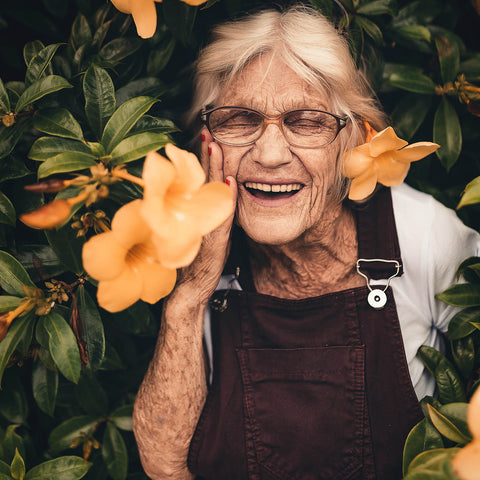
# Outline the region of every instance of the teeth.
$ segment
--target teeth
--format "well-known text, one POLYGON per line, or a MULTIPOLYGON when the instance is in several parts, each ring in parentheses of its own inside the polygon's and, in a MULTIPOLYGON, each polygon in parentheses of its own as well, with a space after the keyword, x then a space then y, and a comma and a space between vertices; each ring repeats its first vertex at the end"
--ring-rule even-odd
POLYGON ((245 187, 247 188, 259 190, 266 192, 286 192, 297 191, 301 189, 302 185, 298 183, 290 184, 274 184, 276 185, 262 183, 250 182, 245 182, 245 187))

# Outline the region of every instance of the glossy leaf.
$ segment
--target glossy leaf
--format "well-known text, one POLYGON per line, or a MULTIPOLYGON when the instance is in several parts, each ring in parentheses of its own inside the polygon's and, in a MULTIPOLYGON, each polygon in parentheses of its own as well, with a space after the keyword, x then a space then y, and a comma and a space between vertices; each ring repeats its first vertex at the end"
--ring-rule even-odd
POLYGON ((110 28, 113 20, 109 20, 98 27, 93 36, 91 44, 93 48, 100 48, 103 43, 110 28))
POLYGON ((98 420, 98 417, 83 415, 81 416, 74 416, 63 422, 51 431, 48 441, 49 449, 53 455, 57 455, 64 450, 69 449, 73 441, 82 436, 82 433, 88 435, 95 426, 98 420))
MULTIPOLYGON (((175 49, 176 43, 175 39, 172 37, 165 41, 160 45, 156 48, 150 52, 147 65, 147 74, 153 77, 160 74, 164 69, 170 60, 172 56, 175 49)), ((142 94, 147 95, 147 92, 142 94)))
POLYGON ((16 122, 13 126, 7 128, 6 126, 0 125, 0 159, 7 157, 14 149, 17 144, 21 138, 26 129, 31 125, 31 119, 22 119, 16 122))
POLYGON ((53 417, 58 389, 58 372, 47 369, 43 363, 38 361, 34 363, 32 373, 32 386, 33 396, 39 408, 49 416, 53 417))
POLYGON ((55 363, 62 374, 71 382, 78 383, 80 375, 80 356, 76 339, 70 327, 64 318, 56 312, 53 311, 41 318, 43 325, 49 336, 49 349, 55 363))
POLYGON ((99 55, 102 60, 106 61, 113 66, 122 60, 126 58, 136 52, 141 46, 143 42, 138 38, 135 37, 131 38, 116 38, 111 41, 101 48, 99 55))
POLYGON ((427 368, 436 380, 438 392, 438 397, 441 403, 464 402, 466 398, 462 381, 458 373, 453 366, 445 356, 433 348, 425 345, 419 349, 417 354, 427 368))
POLYGON ((147 132, 152 133, 163 133, 165 134, 179 131, 179 128, 171 120, 164 118, 159 118, 148 115, 144 115, 144 116, 140 118, 133 128, 131 130, 129 134, 131 136, 135 134, 147 132))
POLYGON ((432 97, 428 95, 423 95, 408 93, 398 102, 391 115, 395 130, 399 137, 408 141, 410 140, 424 121, 428 113, 432 103, 432 97))
POLYGON ((70 42, 74 50, 78 50, 80 47, 88 42, 92 39, 92 33, 86 17, 80 13, 76 17, 73 24, 70 37, 70 42))
POLYGON ((1 296, 0 297, 0 313, 7 312, 13 310, 17 307, 19 306, 21 298, 14 296, 9 296, 3 295, 1 296))
POLYGON ((23 56, 26 66, 27 66, 27 68, 31 61, 39 52, 45 48, 44 44, 39 40, 33 40, 35 41, 27 42, 25 45, 23 49, 23 56))
POLYGON ((73 456, 64 456, 39 464, 28 471, 25 477, 25 480, 78 480, 84 477, 91 466, 91 462, 85 462, 82 458, 73 456))
POLYGON ((435 297, 450 305, 462 307, 471 307, 480 306, 480 285, 476 284, 458 284, 449 288, 435 297))
POLYGON ((132 423, 133 405, 125 405, 118 408, 110 414, 109 418, 114 425, 120 429, 129 431, 133 431, 132 423))
POLYGON ((437 109, 434 117, 433 132, 433 141, 442 146, 435 152, 447 172, 456 162, 460 154, 462 147, 462 132, 458 116, 454 108, 448 99, 444 98, 437 109))
POLYGON ((4 437, 2 440, 3 454, 2 453, 3 460, 10 465, 15 455, 15 451, 18 450, 21 456, 25 458, 26 457, 25 450, 25 446, 22 437, 15 432, 19 425, 9 425, 6 429, 4 437))
POLYGON ((22 317, 16 318, 9 327, 7 335, 0 343, 0 385, 1 387, 2 378, 6 367, 10 358, 23 336, 29 325, 29 322, 33 322, 33 316, 29 314, 22 317))
MULTIPOLYGON (((10 476, 10 467, 7 463, 2 460, 0 460, 0 473, 6 475, 10 476)), ((1 476, 0 479, 1 480, 3 480, 1 476)), ((1 440, 1 436, 0 434, 0 438, 1 440)))
POLYGON ((83 132, 78 122, 68 110, 63 108, 50 108, 48 109, 42 109, 36 112, 34 116, 34 127, 41 132, 52 135, 75 140, 84 141, 83 132))
POLYGON ((128 460, 128 455, 124 440, 116 427, 110 422, 107 425, 103 438, 102 451, 102 455, 107 466, 108 471, 113 480, 125 480, 127 476, 128 460))
POLYGON ((426 27, 422 25, 410 24, 403 24, 401 25, 396 25, 392 28, 393 32, 397 33, 405 37, 417 40, 423 40, 427 42, 431 42, 431 34, 430 30, 426 27))
POLYGON ((480 80, 480 53, 476 53, 466 60, 461 63, 459 69, 465 76, 467 80, 472 82, 480 80))
POLYGON ((463 445, 471 441, 471 435, 469 434, 466 419, 467 403, 453 403, 443 407, 449 407, 447 410, 442 407, 439 411, 430 405, 428 405, 429 416, 433 424, 442 435, 456 443, 463 445))
POLYGON ((179 2, 167 0, 167 1, 162 2, 162 7, 165 23, 174 36, 186 45, 192 41, 192 32, 197 12, 197 8, 194 8, 182 2, 179 2))
POLYGON ((393 15, 393 12, 389 2, 384 0, 374 0, 366 3, 363 3, 357 8, 356 13, 364 15, 382 15, 384 14, 393 15))
POLYGON ((80 286, 76 291, 77 296, 79 315, 82 326, 82 337, 85 342, 88 355, 88 363, 87 367, 93 370, 97 369, 103 361, 105 353, 105 337, 103 325, 96 303, 89 295, 84 286, 80 286))
POLYGON ((143 157, 151 151, 155 151, 168 144, 169 139, 165 134, 145 132, 134 135, 128 137, 122 141, 115 147, 111 153, 112 159, 110 162, 112 165, 125 164, 143 157))
POLYGON ((51 63, 53 57, 61 44, 58 43, 56 44, 49 45, 38 52, 29 62, 25 78, 25 84, 27 88, 29 86, 44 76, 48 74, 52 74, 51 63))
POLYGON ((10 102, 9 97, 4 85, 3 81, 0 79, 0 113, 6 113, 10 112, 10 102))
POLYGON ((27 327, 20 341, 17 346, 18 353, 24 357, 28 357, 31 353, 32 342, 35 324, 34 317, 34 312, 30 312, 25 315, 32 317, 32 321, 28 322, 27 327))
POLYGON ((87 169, 97 164, 94 156, 90 153, 72 152, 64 152, 44 161, 40 166, 37 173, 39 179, 47 177, 54 174, 77 171, 87 169))
POLYGON ((123 139, 139 119, 150 109, 153 104, 157 102, 156 98, 141 96, 143 97, 137 97, 127 101, 118 108, 109 120, 104 130, 102 137, 101 142, 104 147, 107 154, 109 154, 123 139))
POLYGON ((107 395, 101 384, 94 375, 85 374, 80 377, 79 382, 75 389, 75 395, 79 404, 88 415, 97 416, 106 416, 108 409, 108 400, 107 395))
POLYGON ((16 214, 15 209, 12 203, 7 196, 0 191, 0 223, 14 226, 16 222, 16 214))
POLYGON ((354 20, 355 24, 362 30, 370 37, 371 37, 374 42, 378 44, 381 44, 383 40, 383 35, 380 29, 375 23, 368 19, 360 16, 356 16, 354 20))
POLYGON ((411 463, 409 467, 408 475, 404 480, 444 480, 444 463, 452 458, 456 454, 459 449, 457 448, 443 448, 439 449, 429 450, 418 455, 411 463))
POLYGON ((403 71, 399 71, 391 74, 389 81, 390 84, 404 90, 416 93, 433 95, 435 92, 435 83, 427 76, 421 73, 410 71, 409 72, 403 71))
POLYGON ((468 380, 472 372, 474 367, 475 355, 475 349, 473 340, 472 336, 459 339, 455 340, 451 340, 451 348, 454 362, 456 366, 460 372, 463 376, 465 380, 468 380))
POLYGON ((70 226, 66 226, 56 230, 45 231, 48 242, 64 265, 71 271, 78 275, 83 274, 83 267, 81 259, 81 252, 85 239, 76 237, 75 233, 70 226))
POLYGON ((480 257, 473 256, 466 259, 460 264, 458 268, 456 273, 456 277, 457 281, 458 281, 462 275, 468 282, 473 283, 477 283, 480 279, 480 274, 477 275, 475 266, 480 266, 480 257))
POLYGON ((25 476, 26 470, 25 463, 23 459, 18 450, 16 448, 14 457, 11 464, 11 476, 16 480, 23 480, 25 476))
POLYGON ((475 327, 471 323, 480 321, 480 307, 473 307, 471 308, 464 309, 454 315, 450 321, 448 328, 448 338, 453 341, 463 338, 469 335, 475 331, 475 327))
POLYGON ((117 106, 119 106, 126 101, 139 96, 159 97, 169 90, 168 89, 167 85, 159 79, 155 77, 146 77, 130 82, 116 91, 116 98, 117 106))
POLYGON ((480 175, 467 184, 461 199, 457 207, 457 209, 465 206, 480 203, 480 175))
POLYGON ((85 111, 89 125, 98 138, 101 138, 105 126, 108 120, 114 112, 116 104, 114 86, 110 76, 107 71, 93 64, 92 64, 87 71, 84 77, 83 84, 83 88, 85 99, 85 111))
POLYGON ((25 389, 19 375, 20 373, 19 368, 8 368, 4 375, 2 389, 0 389, 0 415, 10 424, 26 424, 29 410, 25 389))
POLYGON ((460 52, 458 43, 448 36, 443 35, 435 36, 435 43, 439 59, 442 78, 444 83, 451 82, 455 80, 459 71, 460 59, 460 52))
POLYGON ((43 161, 64 152, 70 152, 86 154, 91 154, 90 148, 82 142, 79 141, 55 137, 39 137, 33 144, 28 154, 28 158, 39 161, 43 161))
POLYGON ((24 268, 16 258, 6 252, 0 251, 0 285, 6 293, 22 297, 26 296, 22 288, 23 285, 32 287, 36 287, 32 281, 24 268))

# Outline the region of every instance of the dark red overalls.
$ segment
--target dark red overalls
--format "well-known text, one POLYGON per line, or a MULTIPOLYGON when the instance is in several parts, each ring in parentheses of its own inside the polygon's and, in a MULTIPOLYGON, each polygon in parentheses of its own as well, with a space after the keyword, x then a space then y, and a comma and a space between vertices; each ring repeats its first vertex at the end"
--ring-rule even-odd
MULTIPOLYGON (((363 479, 396 480, 401 478, 402 449, 408 432, 423 417, 410 378, 394 298, 388 287, 386 307, 377 311, 366 302, 369 290, 366 286, 299 300, 288 300, 255 293, 248 266, 242 265, 239 280, 244 291, 230 291, 227 296, 228 306, 223 312, 212 310, 213 362, 213 383, 190 446, 188 468, 200 478, 230 480, 318 479, 331 480, 363 479)), ((359 258, 401 259, 389 189, 383 189, 357 213, 359 258)), ((366 262, 363 270, 372 278, 389 278, 392 274, 392 264, 366 262)))

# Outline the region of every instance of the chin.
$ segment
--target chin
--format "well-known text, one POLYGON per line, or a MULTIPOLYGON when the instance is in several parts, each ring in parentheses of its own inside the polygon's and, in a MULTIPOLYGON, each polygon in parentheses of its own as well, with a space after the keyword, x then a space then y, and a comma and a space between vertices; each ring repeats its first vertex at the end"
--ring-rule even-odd
POLYGON ((241 228, 245 231, 246 235, 255 243, 265 245, 278 246, 288 244, 296 240, 304 233, 304 229, 300 228, 296 225, 289 224, 286 222, 265 222, 261 224, 251 225, 243 225, 240 223, 241 228))

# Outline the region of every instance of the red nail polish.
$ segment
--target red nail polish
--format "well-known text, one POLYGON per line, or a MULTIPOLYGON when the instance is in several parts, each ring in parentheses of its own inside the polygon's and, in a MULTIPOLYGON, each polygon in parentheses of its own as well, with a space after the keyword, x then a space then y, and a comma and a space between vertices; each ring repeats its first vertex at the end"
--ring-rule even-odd
POLYGON ((209 155, 213 154, 212 153, 212 147, 210 146, 209 145, 208 150, 209 155))
POLYGON ((226 177, 225 182, 228 186, 230 186, 230 182, 231 183, 229 179, 227 178, 226 177))
POLYGON ((204 133, 201 133, 201 137, 203 143, 204 141, 205 143, 206 137, 204 133))

